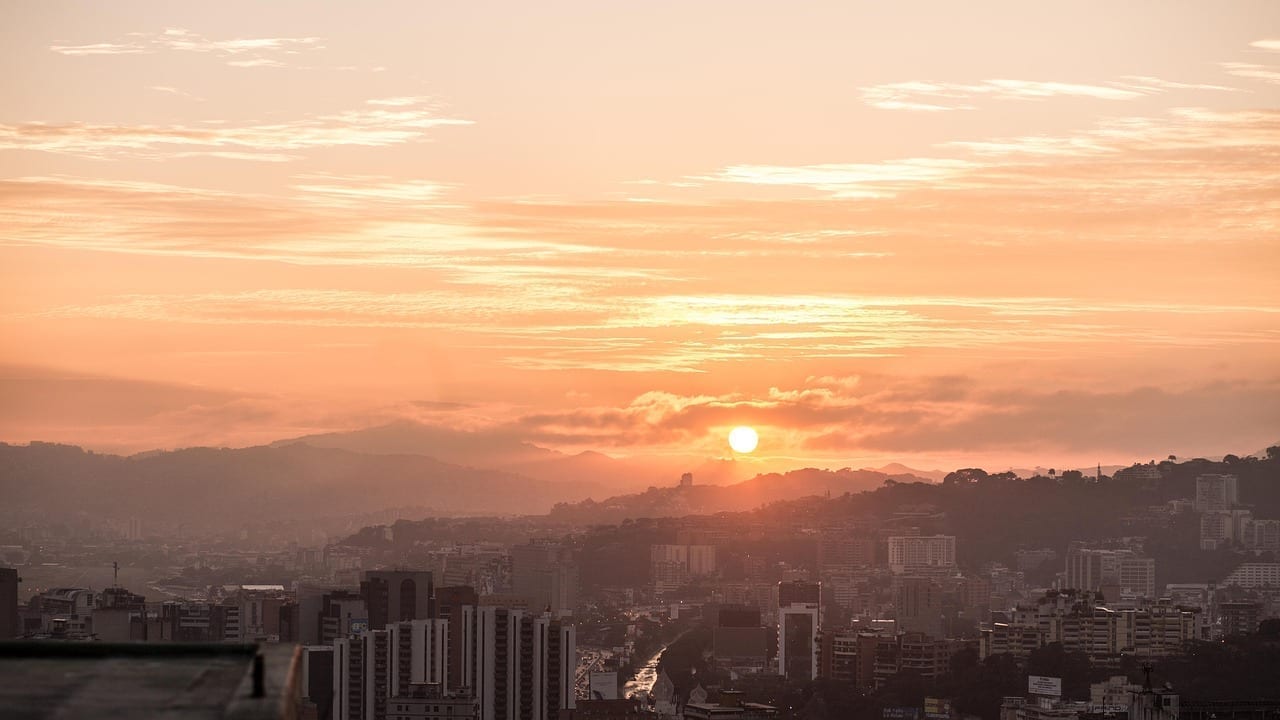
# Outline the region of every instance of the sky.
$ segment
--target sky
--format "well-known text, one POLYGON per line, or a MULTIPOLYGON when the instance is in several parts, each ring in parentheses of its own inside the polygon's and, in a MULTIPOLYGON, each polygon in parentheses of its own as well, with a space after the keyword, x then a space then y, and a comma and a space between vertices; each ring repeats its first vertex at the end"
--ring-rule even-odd
POLYGON ((0 441, 52 440, 119 452, 201 445, 236 446, 407 420, 622 456, 728 457, 728 429, 747 424, 759 430, 758 468, 868 466, 895 459, 921 466, 1128 463, 1179 455, 1248 454, 1280 439, 1280 3, 1070 2, 719 2, 5 3, 0 14, 0 212, 0 441))

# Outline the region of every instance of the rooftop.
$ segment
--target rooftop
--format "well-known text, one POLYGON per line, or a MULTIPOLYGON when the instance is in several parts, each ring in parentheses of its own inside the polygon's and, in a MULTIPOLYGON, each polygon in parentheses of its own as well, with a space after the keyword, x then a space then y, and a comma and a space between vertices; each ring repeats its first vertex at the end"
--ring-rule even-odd
POLYGON ((154 644, 126 644, 59 642, 0 642, 0 707, 6 708, 5 720, 39 720, 56 717, 109 717, 124 720, 162 718, 169 720, 232 718, 245 720, 290 719, 296 716, 296 684, 295 647, 290 645, 154 644), (254 660, 262 655, 262 678, 255 695, 254 660))

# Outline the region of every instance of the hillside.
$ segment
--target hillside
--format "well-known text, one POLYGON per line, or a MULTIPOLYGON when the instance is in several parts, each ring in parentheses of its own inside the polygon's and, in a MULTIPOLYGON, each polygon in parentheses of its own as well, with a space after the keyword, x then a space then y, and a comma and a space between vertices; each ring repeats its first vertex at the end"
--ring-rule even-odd
POLYGON ((637 457, 622 459, 592 451, 569 454, 542 447, 500 431, 471 431, 435 426, 409 421, 401 421, 354 431, 317 434, 274 442, 273 448, 300 444, 314 447, 340 449, 368 455, 420 455, 456 465, 515 473, 551 483, 601 484, 615 491, 625 492, 674 481, 682 472, 693 471, 709 482, 730 482, 744 479, 744 472, 732 462, 702 462, 692 465, 682 459, 637 457))
POLYGON ((602 486, 575 482, 553 483, 503 471, 466 468, 419 455, 371 455, 299 444, 231 449, 195 448, 126 457, 89 452, 74 446, 35 443, 25 446, 0 444, 0 496, 6 499, 0 517, 15 523, 27 512, 69 521, 82 512, 97 518, 143 517, 207 529, 237 527, 244 522, 283 517, 294 519, 361 513, 408 505, 430 506, 443 514, 544 512, 555 503, 599 492, 602 486))
POLYGON ((875 489, 889 480, 901 482, 928 482, 922 478, 912 475, 889 475, 880 471, 843 469, 834 471, 822 469, 808 468, 781 473, 762 474, 738 483, 723 485, 696 484, 691 487, 652 487, 641 493, 615 496, 599 502, 589 499, 579 503, 557 505, 550 513, 555 520, 590 522, 619 522, 627 518, 670 517, 750 510, 772 502, 822 495, 840 495, 875 489))

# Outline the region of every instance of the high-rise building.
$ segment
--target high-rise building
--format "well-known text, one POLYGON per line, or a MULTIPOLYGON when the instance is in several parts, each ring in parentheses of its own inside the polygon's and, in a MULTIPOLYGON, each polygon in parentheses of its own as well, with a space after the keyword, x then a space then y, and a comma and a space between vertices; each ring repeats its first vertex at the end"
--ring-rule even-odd
POLYGON ((19 636, 18 587, 19 579, 16 568, 0 568, 0 640, 12 639, 19 636))
POLYGON ((575 706, 576 648, 574 627, 547 614, 534 615, 503 606, 458 606, 456 624, 444 619, 412 620, 392 624, 386 629, 370 629, 333 641, 333 692, 330 704, 333 720, 388 720, 392 717, 435 717, 434 711, 448 715, 449 707, 462 717, 482 717, 486 720, 554 720, 575 706), (451 635, 461 638, 463 655, 461 679, 448 678, 447 648, 451 635), (443 702, 406 702, 412 698, 421 698, 425 692, 443 702))
POLYGON ((299 604, 292 600, 286 600, 279 608, 278 616, 279 642, 297 644, 301 633, 301 617, 299 604))
POLYGON ((1257 550, 1268 551, 1275 551, 1280 550, 1280 519, 1252 519, 1244 526, 1241 543, 1246 547, 1257 550))
POLYGON ((766 668, 768 648, 768 629, 761 625, 761 614, 758 608, 741 605, 730 605, 719 608, 716 626, 713 631, 713 654, 717 664, 728 670, 746 673, 763 672, 766 668))
POLYGON ((821 652, 819 673, 820 677, 855 683, 857 674, 857 659, 858 631, 846 629, 822 634, 820 641, 821 652))
POLYGON ((716 570, 716 549, 714 545, 698 544, 655 544, 650 547, 650 578, 654 585, 655 592, 660 595, 683 585, 691 578, 713 574, 716 570))
POLYGON ((295 600, 298 606, 298 619, 297 642, 303 646, 318 645, 323 644, 327 646, 331 643, 332 637, 322 642, 320 634, 322 605, 324 596, 329 593, 339 590, 339 588, 303 583, 298 583, 295 587, 295 600))
POLYGON ((317 620, 318 624, 317 633, 320 643, 325 644, 332 643, 335 639, 343 638, 370 628, 368 609, 364 598, 357 593, 339 590, 323 593, 317 620))
POLYGON ((894 536, 888 538, 888 560, 891 570, 896 574, 916 573, 932 570, 947 570, 954 569, 956 562, 955 536, 935 535, 933 536, 894 536))
POLYGON ((441 619, 406 621, 389 625, 391 661, 394 671, 391 677, 390 693, 394 696, 407 692, 412 684, 428 683, 447 688, 449 682, 447 649, 449 634, 449 621, 441 619))
POLYGON ((943 637, 943 629, 942 587, 936 582, 928 578, 912 577, 898 577, 895 583, 895 605, 897 629, 901 632, 921 633, 933 638, 943 637))
POLYGON ((821 584, 803 581, 779 582, 778 629, 778 672, 789 680, 806 681, 817 678, 819 669, 819 633, 821 626, 821 584))
POLYGON ((1244 545, 1248 544, 1247 533, 1253 524, 1252 512, 1245 508, 1237 508, 1221 511, 1216 510, 1203 512, 1200 516, 1200 545, 1202 550, 1212 550, 1237 543, 1244 545))
POLYGON ((470 696, 456 696, 447 694, 437 685, 421 683, 415 683, 401 693, 389 699, 387 720, 477 720, 479 716, 478 702, 470 696))
POLYGON ((205 602, 165 601, 160 608, 160 640, 178 642, 216 642, 222 640, 215 630, 213 606, 205 602))
POLYGON ((334 658, 335 648, 331 646, 304 646, 301 653, 300 684, 300 717, 314 717, 318 720, 331 720, 333 709, 334 681, 334 658))
POLYGON ((548 614, 528 614, 523 610, 485 606, 463 608, 462 626, 454 630, 462 635, 464 652, 462 685, 478 699, 480 720, 554 720, 563 711, 575 708, 576 639, 574 626, 548 614))
POLYGON ((716 548, 712 545, 688 545, 688 564, 690 577, 698 577, 713 574, 716 570, 716 548))
POLYGON ((875 545, 871 535, 864 533, 850 533, 846 531, 828 531, 821 536, 818 547, 818 563, 825 573, 836 569, 872 566, 875 561, 875 545))
POLYGON ((1132 555, 1119 558, 1117 570, 1121 596, 1131 595, 1149 600, 1157 600, 1156 585, 1155 562, 1154 558, 1132 555))
POLYGON ((1186 642, 1199 637, 1197 613, 1163 603, 1140 609, 1112 610, 1097 606, 1093 594, 1064 591, 1043 598, 1032 606, 1015 608, 1010 624, 997 624, 986 630, 980 648, 980 657, 1002 652, 1024 654, 1041 645, 1060 642, 1065 650, 1084 652, 1095 658, 1126 654, 1149 657, 1161 657, 1179 652, 1186 642))
POLYGON ((539 612, 548 609, 557 616, 571 615, 577 603, 579 579, 578 566, 571 550, 558 544, 534 541, 528 544, 513 547, 511 551, 512 565, 512 592, 526 601, 529 608, 539 612))
MULTIPOLYGON (((122 587, 112 587, 104 590, 97 598, 97 604, 92 613, 92 624, 95 637, 102 642, 131 642, 148 640, 146 603, 144 596, 134 594, 122 587)), ((156 629, 160 629, 157 622, 156 629)))
POLYGON ((1238 503, 1238 481, 1236 476, 1224 474, 1203 474, 1196 479, 1196 493, 1194 508, 1197 512, 1224 512, 1232 510, 1238 503))
POLYGON ((1236 586, 1246 588, 1255 588, 1267 586, 1280 586, 1280 563, 1274 563, 1253 562, 1251 563, 1243 563, 1236 567, 1220 584, 1225 587, 1236 586))
MULTIPOLYGON (((475 589, 469 586, 447 586, 436 588, 435 610, 437 618, 449 622, 451 628, 459 628, 462 620, 462 607, 479 605, 479 597, 475 589)), ((445 690, 456 690, 462 676, 462 663, 463 651, 460 632, 448 632, 446 642, 447 666, 445 690)))
POLYGON ((1218 612, 1222 627, 1222 635, 1240 635, 1253 633, 1257 631, 1262 613, 1262 604, 1255 601, 1243 601, 1241 602, 1224 602, 1219 604, 1218 612))
POLYGON ((365 578, 360 585, 361 594, 366 603, 370 627, 377 629, 385 628, 388 624, 408 620, 432 618, 433 579, 430 571, 377 570, 364 572, 365 578))
POLYGON ((1073 547, 1068 550, 1065 568, 1065 588, 1094 592, 1101 592, 1106 599, 1116 600, 1125 595, 1149 599, 1156 599, 1155 559, 1140 555, 1130 550, 1115 550, 1080 547, 1073 547))
POLYGON ((333 690, 331 710, 331 720, 364 720, 366 699, 364 677, 366 669, 365 645, 362 634, 333 639, 333 690))

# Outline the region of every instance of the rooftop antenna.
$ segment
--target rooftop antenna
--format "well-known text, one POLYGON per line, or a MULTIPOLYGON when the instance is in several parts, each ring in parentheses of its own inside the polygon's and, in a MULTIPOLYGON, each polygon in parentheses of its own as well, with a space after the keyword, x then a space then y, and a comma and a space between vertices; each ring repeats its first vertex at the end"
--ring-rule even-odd
POLYGON ((117 561, 113 561, 113 587, 118 589, 118 573, 119 567, 117 561))

